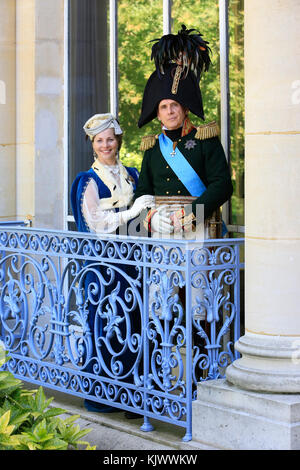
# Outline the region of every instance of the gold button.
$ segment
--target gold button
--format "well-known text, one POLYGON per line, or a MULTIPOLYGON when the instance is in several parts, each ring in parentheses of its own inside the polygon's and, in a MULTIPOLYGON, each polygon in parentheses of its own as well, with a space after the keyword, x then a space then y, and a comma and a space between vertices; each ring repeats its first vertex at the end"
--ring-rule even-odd
POLYGON ((179 194, 182 192, 180 190, 176 192, 179 194))
POLYGON ((168 167, 170 166, 166 166, 166 169, 170 168, 168 167))
POLYGON ((170 181, 170 178, 167 178, 167 181, 170 181))
POLYGON ((169 194, 169 191, 166 191, 166 194, 169 194))

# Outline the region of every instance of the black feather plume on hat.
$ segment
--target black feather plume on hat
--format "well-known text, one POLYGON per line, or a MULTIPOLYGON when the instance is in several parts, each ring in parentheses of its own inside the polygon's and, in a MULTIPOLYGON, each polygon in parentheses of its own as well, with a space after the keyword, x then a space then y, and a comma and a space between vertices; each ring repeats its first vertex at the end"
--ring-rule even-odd
POLYGON ((199 82, 203 70, 207 71, 211 62, 209 54, 211 50, 208 46, 209 43, 203 39, 199 31, 194 29, 187 29, 185 25, 182 25, 182 28, 177 35, 172 34, 164 35, 159 39, 155 39, 149 42, 157 41, 152 47, 151 61, 153 58, 159 78, 160 76, 165 73, 164 69, 167 64, 174 62, 182 66, 184 75, 186 77, 190 69, 195 74, 199 82), (192 34, 195 30, 198 34, 192 34))

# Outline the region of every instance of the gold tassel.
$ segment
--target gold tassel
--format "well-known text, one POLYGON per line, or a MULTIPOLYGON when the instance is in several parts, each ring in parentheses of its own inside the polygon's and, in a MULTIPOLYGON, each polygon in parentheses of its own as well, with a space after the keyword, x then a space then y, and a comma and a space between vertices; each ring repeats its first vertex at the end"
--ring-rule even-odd
POLYGON ((195 138, 200 140, 204 140, 210 138, 218 136, 220 132, 218 124, 214 121, 210 122, 210 123, 197 127, 197 131, 195 135, 195 138))
POLYGON ((140 150, 145 151, 153 147, 155 144, 157 137, 156 135, 149 135, 143 137, 140 146, 140 150))

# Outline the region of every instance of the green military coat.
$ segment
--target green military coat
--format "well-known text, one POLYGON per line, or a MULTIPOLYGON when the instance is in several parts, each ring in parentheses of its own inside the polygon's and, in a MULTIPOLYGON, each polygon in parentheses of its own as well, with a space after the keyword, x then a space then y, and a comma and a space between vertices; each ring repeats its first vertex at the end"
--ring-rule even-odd
MULTIPOLYGON (((207 189, 203 194, 192 203, 192 212, 196 217, 196 204, 204 204, 204 215, 205 219, 212 215, 213 211, 220 207, 231 197, 233 189, 231 179, 230 172, 221 142, 217 136, 209 137, 198 136, 197 129, 193 128, 189 133, 178 140, 177 147, 200 177, 207 189)), ((177 175, 173 171, 168 165, 160 150, 158 138, 150 139, 144 155, 135 198, 148 194, 159 196, 190 196, 190 194, 177 175)))

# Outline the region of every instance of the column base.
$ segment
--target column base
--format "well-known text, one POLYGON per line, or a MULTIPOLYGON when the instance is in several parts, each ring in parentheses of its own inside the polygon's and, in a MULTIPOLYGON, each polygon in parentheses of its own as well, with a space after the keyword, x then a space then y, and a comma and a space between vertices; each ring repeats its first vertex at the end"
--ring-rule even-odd
POLYGON ((226 377, 229 382, 242 388, 249 390, 276 393, 300 393, 300 337, 293 337, 271 336, 248 333, 236 342, 235 347, 243 356, 231 364, 226 370, 226 377))
POLYGON ((193 403, 193 440, 207 444, 219 449, 234 450, 300 450, 300 394, 294 395, 259 393, 240 389, 222 379, 217 379, 198 384, 198 398, 193 403))

